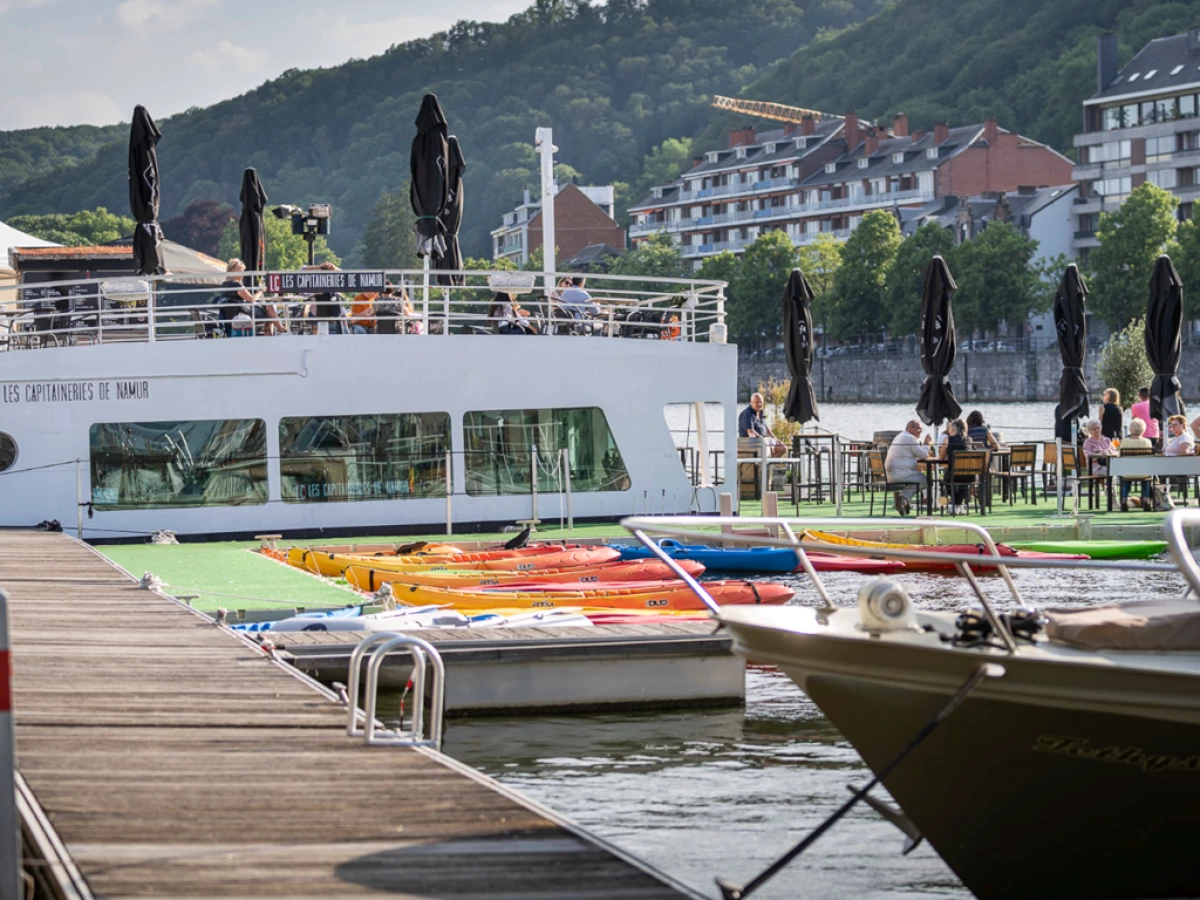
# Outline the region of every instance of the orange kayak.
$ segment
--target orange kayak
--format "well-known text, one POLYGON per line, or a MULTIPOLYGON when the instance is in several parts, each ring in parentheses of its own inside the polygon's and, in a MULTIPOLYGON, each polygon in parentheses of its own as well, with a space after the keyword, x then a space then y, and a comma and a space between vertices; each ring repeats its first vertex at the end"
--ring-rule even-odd
POLYGON ((495 554, 462 554, 450 557, 432 556, 362 556, 332 553, 300 547, 289 548, 286 559, 289 564, 307 571, 331 577, 341 577, 350 565, 390 571, 435 571, 440 570, 525 571, 599 564, 619 560, 620 552, 604 546, 568 548, 553 547, 537 548, 535 553, 489 559, 472 558, 495 554))
MULTIPOLYGON (((502 586, 514 583, 524 584, 545 582, 570 583, 575 588, 584 585, 606 584, 615 582, 672 580, 676 576, 667 565, 657 560, 634 560, 552 569, 540 569, 528 572, 512 572, 479 570, 467 571, 391 571, 351 565, 346 569, 344 575, 350 585, 360 590, 373 593, 384 583, 399 581, 426 586, 460 588, 502 586)), ((681 565, 690 576, 697 577, 706 569, 702 564, 686 561, 681 565)))
MULTIPOLYGON (((555 585, 553 589, 526 584, 511 589, 443 588, 393 581, 391 587, 397 602, 412 605, 442 605, 459 609, 589 607, 606 607, 616 609, 686 610, 706 610, 705 606, 687 586, 678 581, 626 586, 619 583, 590 589, 560 590, 563 585, 555 585)), ((762 604, 781 605, 794 596, 794 590, 786 585, 768 582, 714 581, 704 583, 704 587, 719 605, 746 604, 762 604)))

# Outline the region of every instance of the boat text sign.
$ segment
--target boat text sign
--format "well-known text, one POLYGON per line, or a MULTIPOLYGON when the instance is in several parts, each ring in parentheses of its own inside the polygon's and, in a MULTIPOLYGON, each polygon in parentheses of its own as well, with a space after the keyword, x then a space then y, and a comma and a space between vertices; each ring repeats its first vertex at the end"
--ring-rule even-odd
POLYGON ((268 292, 310 295, 324 293, 357 292, 382 292, 385 287, 384 271, 362 271, 314 270, 303 272, 272 273, 266 276, 268 292))

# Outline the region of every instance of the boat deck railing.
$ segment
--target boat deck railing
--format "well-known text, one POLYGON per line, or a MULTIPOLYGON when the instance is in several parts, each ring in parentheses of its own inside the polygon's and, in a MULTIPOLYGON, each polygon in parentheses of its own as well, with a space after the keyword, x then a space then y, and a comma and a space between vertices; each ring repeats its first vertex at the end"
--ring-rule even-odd
MULTIPOLYGON (((686 542, 705 543, 719 537, 721 544, 748 547, 780 547, 794 550, 799 564, 829 611, 838 608, 808 556, 809 551, 866 559, 880 557, 880 547, 830 543, 806 539, 806 529, 850 531, 879 530, 894 527, 894 521, 872 518, 833 519, 813 517, 637 516, 624 519, 621 524, 686 582, 714 616, 720 617, 720 608, 707 591, 655 542, 654 537, 668 537, 686 542)), ((1012 577, 1011 568, 1109 570, 1148 572, 1179 572, 1188 584, 1188 593, 1200 598, 1200 568, 1192 555, 1183 528, 1200 525, 1200 509, 1172 511, 1165 523, 1166 539, 1174 564, 1106 560, 1026 558, 1001 555, 995 541, 985 527, 965 520, 950 522, 928 518, 905 520, 905 526, 930 529, 935 541, 939 530, 951 530, 976 536, 980 552, 977 557, 939 551, 934 543, 927 548, 887 548, 886 558, 902 561, 948 563, 969 585, 994 633, 1000 637, 1009 653, 1017 653, 1017 641, 982 589, 976 577, 977 570, 993 570, 1003 578, 1014 607, 1029 608, 1012 577)))
POLYGON ((572 315, 573 307, 557 303, 559 288, 545 287, 577 274, 462 270, 429 273, 422 270, 385 270, 333 272, 345 287, 323 291, 306 282, 331 272, 310 270, 236 273, 252 296, 262 290, 250 322, 231 320, 228 310, 244 301, 222 284, 226 276, 120 276, 74 280, 31 282, 27 272, 17 290, 17 300, 0 307, 0 351, 131 342, 141 343, 234 336, 264 338, 281 334, 350 334, 356 320, 349 315, 352 298, 361 293, 376 293, 368 317, 375 323, 369 333, 406 337, 492 334, 505 335, 510 331, 503 319, 489 314, 497 292, 512 293, 537 336, 645 339, 675 342, 726 342, 724 282, 690 279, 588 274, 586 288, 598 311, 572 315), (453 286, 433 283, 437 275, 464 282, 453 286))

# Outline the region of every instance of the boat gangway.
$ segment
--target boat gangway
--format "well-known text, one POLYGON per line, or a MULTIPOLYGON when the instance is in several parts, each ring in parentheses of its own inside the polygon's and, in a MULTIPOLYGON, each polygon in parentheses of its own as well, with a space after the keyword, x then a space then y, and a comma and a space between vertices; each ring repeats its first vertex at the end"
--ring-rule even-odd
POLYGON ((155 897, 370 896, 462 898, 571 897, 667 898, 699 896, 655 870, 481 774, 429 748, 369 746, 346 734, 346 711, 334 694, 250 642, 139 582, 67 534, 0 530, 0 584, 9 598, 18 769, 17 785, 28 853, 41 855, 28 863, 49 897, 155 897))

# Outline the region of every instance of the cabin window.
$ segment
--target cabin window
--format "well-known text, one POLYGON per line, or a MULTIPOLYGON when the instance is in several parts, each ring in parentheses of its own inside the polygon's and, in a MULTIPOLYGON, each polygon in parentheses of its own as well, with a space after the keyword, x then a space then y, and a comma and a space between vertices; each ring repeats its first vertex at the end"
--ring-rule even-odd
POLYGON ((599 407, 468 412, 464 416, 466 487, 468 495, 530 494, 534 446, 537 450, 538 490, 546 492, 560 492, 566 489, 561 464, 563 449, 568 451, 571 492, 621 491, 630 489, 630 479, 604 414, 599 407))
POLYGON ((282 418, 279 425, 281 496, 285 502, 326 502, 436 498, 446 496, 446 455, 451 447, 449 414, 443 412, 282 418))
POLYGON ((94 424, 89 430, 92 501, 99 510, 226 506, 264 504, 267 500, 266 428, 262 419, 94 424))
POLYGON ((0 432, 0 473, 12 468, 15 463, 17 458, 17 446, 15 441, 8 433, 0 432))

